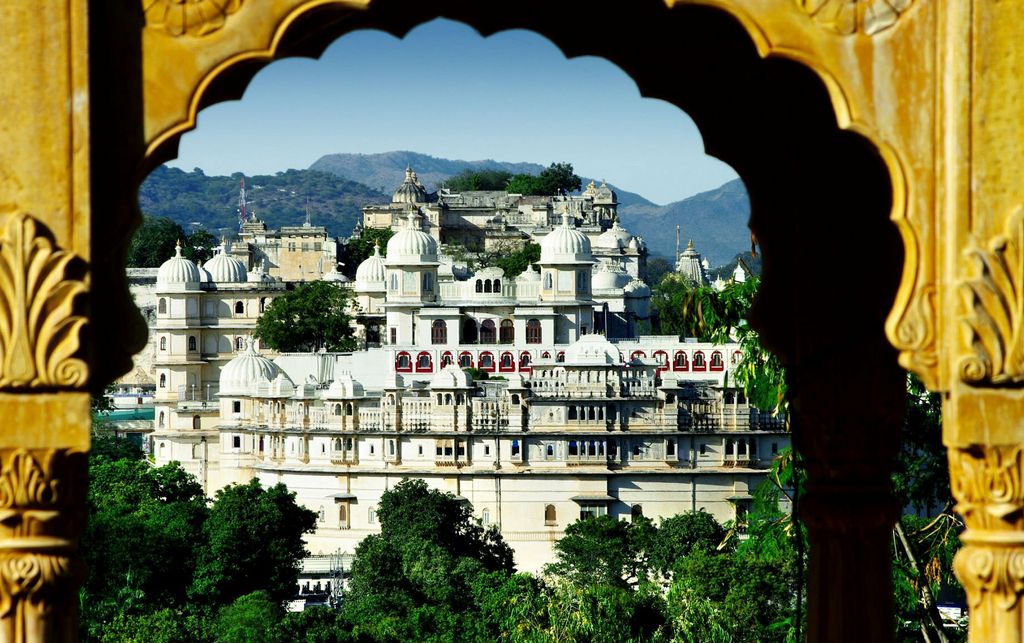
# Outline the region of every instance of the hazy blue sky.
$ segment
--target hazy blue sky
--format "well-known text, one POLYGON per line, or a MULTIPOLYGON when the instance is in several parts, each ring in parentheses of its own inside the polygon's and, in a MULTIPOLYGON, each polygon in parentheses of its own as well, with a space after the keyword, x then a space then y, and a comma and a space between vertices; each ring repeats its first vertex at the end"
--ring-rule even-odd
POLYGON ((200 113, 197 130, 182 137, 179 158, 171 164, 187 170, 200 166, 208 174, 258 174, 308 166, 324 154, 339 152, 371 153, 404 149, 450 159, 573 163, 578 174, 603 179, 662 204, 717 186, 737 176, 726 164, 704 155, 701 137, 688 115, 664 101, 641 98, 632 79, 605 59, 590 57, 567 60, 553 44, 537 34, 520 30, 503 32, 485 39, 466 25, 439 19, 415 29, 402 41, 380 31, 359 31, 332 43, 320 60, 288 59, 271 64, 256 76, 241 101, 217 104, 200 113))

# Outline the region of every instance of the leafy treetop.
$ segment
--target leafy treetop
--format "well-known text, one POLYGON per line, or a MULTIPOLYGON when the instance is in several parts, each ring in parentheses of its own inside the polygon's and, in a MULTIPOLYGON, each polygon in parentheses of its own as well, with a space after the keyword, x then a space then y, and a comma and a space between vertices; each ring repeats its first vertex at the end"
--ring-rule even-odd
POLYGON ((553 163, 537 176, 526 174, 518 174, 511 177, 505 187, 507 192, 516 194, 546 196, 577 191, 581 188, 582 182, 581 178, 575 174, 571 163, 553 163))
POLYGON ((199 229, 190 234, 186 234, 180 225, 169 218, 145 216, 141 227, 137 230, 129 244, 127 266, 136 268, 157 267, 174 255, 175 244, 181 241, 183 256, 195 262, 204 262, 212 256, 213 249, 218 243, 214 236, 205 230, 199 229))
POLYGON ((294 290, 274 299, 258 319, 254 335, 274 350, 282 352, 302 352, 315 351, 323 348, 330 351, 341 351, 352 350, 356 347, 348 308, 350 300, 349 292, 333 282, 315 281, 300 285, 294 290))

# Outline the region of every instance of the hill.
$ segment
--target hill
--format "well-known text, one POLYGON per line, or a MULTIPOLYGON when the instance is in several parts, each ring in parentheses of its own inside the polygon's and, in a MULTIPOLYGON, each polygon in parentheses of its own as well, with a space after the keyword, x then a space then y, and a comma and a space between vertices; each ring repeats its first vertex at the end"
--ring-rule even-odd
MULTIPOLYGON (((473 161, 444 159, 409 151, 393 151, 376 154, 357 154, 341 153, 325 155, 310 165, 309 169, 331 173, 372 187, 389 195, 403 181, 405 168, 409 166, 414 168, 420 181, 430 191, 435 191, 442 181, 467 169, 478 170, 490 169, 507 171, 513 174, 538 174, 545 166, 536 163, 495 161, 490 159, 473 161)), ((622 204, 658 207, 638 194, 622 190, 616 186, 612 186, 616 191, 622 204)), ((591 179, 583 178, 584 186, 591 179)))
POLYGON ((750 249, 750 232, 747 227, 750 209, 749 201, 743 182, 737 178, 717 188, 664 206, 649 206, 634 204, 620 206, 619 213, 623 225, 633 233, 644 237, 651 252, 673 258, 675 250, 675 228, 678 224, 681 229, 681 241, 684 248, 688 240, 692 239, 696 248, 715 266, 723 265, 733 260, 737 254, 750 249))
MULTIPOLYGON (((250 206, 271 229, 285 225, 299 225, 304 221, 307 202, 314 225, 324 225, 334 236, 348 236, 357 221, 361 221, 361 207, 367 203, 387 201, 391 198, 359 183, 324 172, 291 169, 272 175, 246 177, 247 194, 250 206)), ((236 232, 238 228, 237 208, 240 173, 229 176, 208 176, 198 169, 188 172, 162 165, 149 175, 139 189, 139 205, 144 214, 169 217, 189 231, 193 223, 198 223, 215 234, 236 232)))

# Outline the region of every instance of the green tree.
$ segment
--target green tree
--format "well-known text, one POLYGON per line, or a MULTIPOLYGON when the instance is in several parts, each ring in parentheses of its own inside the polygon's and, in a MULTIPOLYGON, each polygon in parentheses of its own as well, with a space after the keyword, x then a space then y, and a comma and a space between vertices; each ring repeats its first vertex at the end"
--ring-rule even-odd
POLYGON ((549 635, 551 640, 583 643, 592 641, 597 642, 616 643, 624 641, 654 641, 665 640, 666 618, 663 599, 657 590, 630 591, 624 587, 600 583, 585 585, 569 582, 558 584, 549 604, 550 624, 549 635))
POLYGON ((672 274, 674 270, 674 266, 671 261, 664 257, 658 256, 650 256, 647 260, 640 272, 640 278, 647 284, 653 288, 661 282, 667 275, 672 274))
POLYGON ((213 256, 213 251, 219 244, 218 239, 212 234, 205 229, 199 228, 186 236, 183 245, 182 253, 184 257, 198 264, 206 261, 213 256))
POLYGON ((191 590, 192 597, 202 604, 224 605, 252 591, 263 590, 272 601, 282 603, 294 596, 301 559, 307 554, 302 536, 315 530, 316 514, 295 503, 295 495, 281 484, 264 489, 256 478, 244 485, 232 485, 218 490, 204 527, 205 540, 210 544, 202 550, 196 565, 195 580, 191 590))
POLYGON ((517 174, 510 178, 505 188, 508 193, 527 195, 550 196, 564 192, 573 192, 579 190, 582 184, 581 178, 575 174, 571 163, 552 163, 549 167, 542 170, 538 176, 526 174, 517 174))
POLYGON ((168 218, 162 217, 144 216, 142 224, 133 237, 129 244, 127 259, 127 266, 135 268, 157 267, 174 255, 175 244, 185 239, 185 235, 180 225, 168 218))
POLYGON ((540 260, 540 245, 535 243, 526 243, 520 248, 501 248, 487 264, 504 269, 505 279, 512 279, 528 269, 533 264, 540 260))
POLYGON ((271 599, 265 591, 256 591, 239 597, 232 603, 219 610, 213 629, 218 643, 273 643, 276 638, 274 625, 278 623, 283 615, 281 604, 271 599))
POLYGON ((350 296, 349 291, 332 282, 314 281, 302 285, 282 296, 274 298, 257 322, 254 335, 275 350, 282 352, 304 352, 318 350, 322 348, 332 351, 354 350, 356 346, 349 312, 350 296))
POLYGON ((510 172, 499 170, 477 170, 467 169, 441 182, 442 186, 453 192, 476 191, 484 190, 489 191, 497 191, 504 190, 507 183, 512 176, 510 172))
POLYGON ((545 572, 581 586, 600 584, 618 587, 628 587, 630 578, 641 579, 646 577, 642 553, 636 550, 630 537, 631 531, 637 529, 645 529, 649 524, 642 527, 634 527, 635 523, 620 521, 609 515, 601 515, 578 520, 567 527, 564 536, 555 543, 556 560, 545 567, 545 572))
POLYGON ((99 454, 93 457, 90 467, 90 482, 86 504, 89 518, 83 531, 82 548, 87 574, 81 593, 82 625, 85 634, 95 638, 119 613, 140 615, 164 608, 181 608, 188 603, 187 591, 193 580, 193 573, 204 538, 203 525, 207 515, 205 498, 197 482, 175 463, 155 468, 143 460, 133 459, 110 460, 106 455, 99 454))
POLYGON ((669 574, 678 560, 688 555, 696 549, 712 551, 722 548, 732 549, 732 542, 726 540, 728 531, 712 516, 702 509, 675 515, 661 521, 650 549, 650 557, 651 567, 665 575, 669 574))
POLYGON ((353 237, 348 239, 342 249, 341 260, 344 264, 342 272, 348 277, 353 278, 360 263, 373 254, 375 246, 379 247, 381 255, 385 257, 387 244, 395 232, 389 228, 380 229, 372 228, 364 228, 359 237, 353 237))

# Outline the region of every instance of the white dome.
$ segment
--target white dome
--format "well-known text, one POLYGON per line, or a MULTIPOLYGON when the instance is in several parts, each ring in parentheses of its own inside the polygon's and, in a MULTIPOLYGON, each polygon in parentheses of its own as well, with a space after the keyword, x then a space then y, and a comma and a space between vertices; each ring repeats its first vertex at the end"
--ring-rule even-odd
POLYGON ((614 250, 621 250, 628 247, 633 235, 626 230, 620 227, 618 220, 615 220, 612 227, 598 236, 594 244, 595 248, 614 250))
POLYGON ((630 297, 648 297, 652 294, 650 289, 642 280, 634 279, 628 283, 624 289, 625 296, 630 297))
POLYGON ((326 392, 324 397, 327 399, 350 399, 364 396, 364 387, 348 373, 342 373, 333 380, 326 392))
POLYGON ((430 387, 433 389, 452 389, 459 388, 463 389, 472 387, 473 380, 470 375, 455 364, 449 364, 442 369, 433 377, 430 387))
POLYGON ((175 256, 162 264, 158 271, 157 282, 158 286, 169 285, 183 285, 197 287, 201 279, 201 274, 196 264, 181 256, 181 246, 179 241, 175 247, 175 256))
POLYGON ((395 234, 387 243, 385 265, 401 265, 413 263, 437 263, 437 243, 431 236, 418 227, 417 213, 410 211, 406 227, 395 234))
POLYGON ((374 246, 374 253, 359 263, 359 267, 355 268, 355 286, 356 290, 361 290, 359 286, 366 285, 384 285, 384 279, 386 275, 384 268, 384 257, 381 256, 381 250, 380 246, 374 246))
POLYGON ((221 371, 219 385, 221 396, 248 395, 254 386, 271 382, 281 375, 290 383, 291 381, 274 362, 256 352, 250 339, 244 352, 227 363, 221 371))
POLYGON ((540 282, 541 277, 539 271, 535 267, 531 265, 518 276, 515 280, 522 282, 540 282))
POLYGON ((392 203, 406 203, 410 204, 425 203, 427 200, 427 193, 410 167, 406 167, 404 182, 394 191, 392 199, 392 203))
POLYGON ((246 283, 248 278, 246 266, 241 261, 227 255, 227 247, 226 242, 222 241, 214 256, 203 265, 203 269, 208 272, 213 282, 218 283, 246 283))
POLYGON ((564 363, 569 364, 618 364, 621 360, 621 354, 618 348, 606 339, 605 335, 591 334, 583 336, 565 350, 564 363))
POLYGON ((577 263, 592 263, 591 245, 587 237, 579 231, 569 227, 569 215, 564 213, 561 226, 555 227, 541 242, 541 256, 539 264, 577 263))
POLYGON ((607 264, 603 264, 600 270, 594 273, 592 280, 592 290, 599 290, 620 289, 630 282, 630 276, 625 272, 619 269, 614 268, 607 264))

